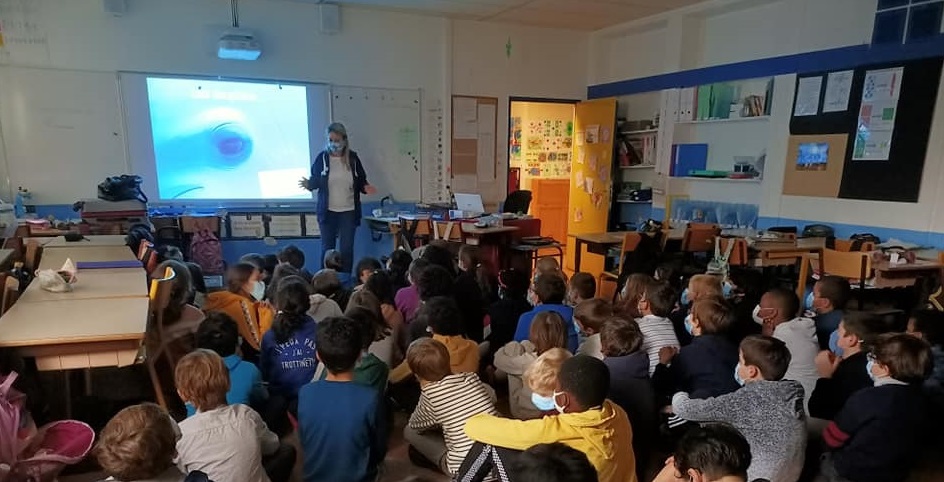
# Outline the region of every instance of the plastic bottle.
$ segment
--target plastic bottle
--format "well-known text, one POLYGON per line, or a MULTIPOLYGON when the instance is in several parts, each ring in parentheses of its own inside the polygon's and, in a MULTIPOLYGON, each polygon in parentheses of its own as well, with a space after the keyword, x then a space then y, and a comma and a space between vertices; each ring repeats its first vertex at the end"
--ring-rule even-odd
POLYGON ((14 212, 17 219, 23 219, 25 216, 25 212, 24 195, 23 197, 24 190, 22 187, 18 187, 18 190, 15 197, 14 206, 14 212))

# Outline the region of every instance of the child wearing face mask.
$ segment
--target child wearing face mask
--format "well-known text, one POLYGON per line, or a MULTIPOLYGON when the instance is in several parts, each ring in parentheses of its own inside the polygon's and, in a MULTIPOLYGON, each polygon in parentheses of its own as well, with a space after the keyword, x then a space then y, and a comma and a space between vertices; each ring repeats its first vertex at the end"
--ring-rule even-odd
POLYGON ((228 268, 224 276, 226 290, 209 293, 203 307, 204 312, 220 311, 225 313, 236 321, 243 344, 243 355, 247 360, 255 359, 258 355, 263 334, 269 330, 275 317, 275 311, 269 303, 262 301, 265 294, 265 286, 262 281, 262 271, 253 265, 248 263, 238 263, 228 268))
POLYGON ((823 439, 829 451, 822 459, 819 480, 834 482, 853 480, 857 482, 881 482, 907 479, 916 458, 921 452, 922 435, 927 431, 928 416, 921 386, 932 370, 931 350, 927 342, 911 335, 898 333, 878 335, 871 345, 866 369, 875 385, 861 390, 851 396, 832 422, 823 431, 823 439))
POLYGON ((553 398, 553 393, 557 386, 557 377, 564 361, 574 356, 564 348, 552 348, 539 355, 525 372, 523 378, 526 385, 531 394, 530 401, 532 408, 536 408, 542 415, 557 415, 553 398))
POLYGON ((803 405, 803 387, 797 382, 783 379, 791 358, 790 352, 783 342, 772 337, 753 335, 746 338, 740 345, 739 358, 733 377, 743 388, 719 397, 702 400, 691 399, 686 392, 676 393, 671 402, 674 413, 686 420, 697 422, 728 422, 742 433, 749 443, 752 455, 747 480, 765 479, 771 482, 796 482, 802 472, 807 438, 803 405))
POLYGON ((790 364, 784 378, 798 381, 803 385, 806 405, 819 377, 815 361, 819 348, 816 337, 814 320, 798 315, 800 311, 800 301, 796 293, 787 289, 777 288, 768 291, 761 298, 759 305, 755 308, 753 316, 755 322, 761 325, 763 334, 779 339, 785 343, 791 354, 790 364))
POLYGON ((836 346, 838 335, 837 331, 840 322, 843 318, 843 310, 851 295, 851 288, 848 281, 844 278, 835 276, 825 276, 815 283, 812 290, 808 295, 805 301, 805 308, 812 312, 816 328, 817 339, 822 349, 830 349, 836 356, 842 356, 841 350, 836 346))
POLYGON ((513 417, 519 419, 539 418, 541 414, 535 410, 531 398, 531 393, 523 382, 522 376, 540 355, 553 348, 566 348, 567 340, 565 322, 561 316, 554 312, 540 312, 534 319, 530 328, 529 339, 522 342, 511 341, 494 354, 494 367, 507 375, 508 380, 509 400, 510 410, 513 417))
POLYGON ((672 311, 669 317, 673 324, 678 340, 683 347, 691 342, 692 337, 685 328, 685 321, 690 320, 693 303, 701 299, 710 298, 724 299, 730 292, 730 284, 724 284, 720 276, 705 274, 698 274, 690 278, 687 286, 680 295, 678 308, 672 311))
MULTIPOLYGON (((592 356, 602 360, 603 358, 600 332, 605 320, 613 316, 613 308, 611 303, 605 300, 592 298, 583 301, 575 307, 574 314, 574 321, 577 327, 584 335, 583 339, 578 348, 577 353, 592 356)), ((577 278, 576 274, 573 279, 577 278)))
POLYGON ((821 378, 817 381, 809 402, 809 413, 811 417, 831 421, 853 393, 872 385, 872 381, 865 369, 867 362, 867 355, 863 346, 884 331, 884 323, 880 318, 866 313, 846 312, 838 327, 838 345, 842 350, 842 357, 837 357, 830 351, 821 351, 815 359, 821 378))

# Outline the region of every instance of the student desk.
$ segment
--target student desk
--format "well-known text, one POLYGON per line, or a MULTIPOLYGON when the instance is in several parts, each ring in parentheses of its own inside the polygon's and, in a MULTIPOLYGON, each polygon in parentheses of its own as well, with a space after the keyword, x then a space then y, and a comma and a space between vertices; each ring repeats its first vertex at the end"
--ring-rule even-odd
POLYGON ((94 269, 80 270, 77 274, 78 279, 71 292, 57 293, 44 290, 40 287, 38 282, 32 282, 18 299, 16 303, 25 303, 55 301, 67 302, 84 299, 98 299, 103 300, 103 308, 107 308, 112 298, 135 298, 148 296, 146 272, 140 268, 116 268, 114 269, 94 269))
POLYGON ((944 276, 944 264, 935 261, 919 260, 912 263, 890 264, 887 260, 872 264, 874 275, 871 286, 875 288, 897 288, 914 286, 920 278, 931 277, 940 277, 944 276))
POLYGON ((81 240, 71 242, 66 240, 64 236, 58 236, 42 244, 46 248, 60 247, 73 248, 102 247, 126 247, 125 235, 90 235, 81 240))
POLYGON ((621 231, 619 232, 593 233, 580 234, 575 236, 574 269, 575 272, 580 272, 581 266, 581 259, 583 247, 587 246, 588 253, 598 254, 604 256, 606 256, 610 247, 621 244, 626 233, 632 231, 621 231))
POLYGON ((44 248, 39 267, 39 269, 50 269, 59 270, 66 260, 71 258, 73 262, 100 262, 123 261, 133 261, 137 259, 128 247, 124 246, 95 246, 76 249, 71 247, 54 247, 46 246, 44 248))

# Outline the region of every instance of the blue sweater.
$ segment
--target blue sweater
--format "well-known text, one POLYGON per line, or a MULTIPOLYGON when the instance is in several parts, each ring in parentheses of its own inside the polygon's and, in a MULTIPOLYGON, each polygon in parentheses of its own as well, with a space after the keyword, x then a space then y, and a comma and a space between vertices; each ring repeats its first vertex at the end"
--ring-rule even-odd
POLYGON ((562 304, 543 304, 535 306, 532 310, 520 315, 514 337, 514 341, 524 341, 529 339, 530 329, 532 321, 537 314, 544 311, 554 311, 561 315, 564 321, 567 331, 568 350, 572 353, 576 353, 578 346, 578 338, 573 319, 573 308, 562 304))
POLYGON ((386 445, 382 406, 376 390, 363 385, 351 382, 320 381, 304 386, 299 392, 298 424, 299 436, 304 456, 304 481, 360 482, 375 481, 378 467, 385 457, 386 445))
MULTIPOLYGON (((263 383, 261 374, 258 368, 252 363, 243 360, 236 354, 222 358, 229 372, 230 382, 231 387, 226 396, 228 405, 243 404, 248 405, 258 410, 260 406, 268 397, 268 393, 263 383)), ((187 417, 193 416, 197 411, 189 402, 186 406, 187 412, 187 417)))
POLYGON ((316 324, 314 320, 306 315, 306 322, 286 341, 282 343, 277 343, 274 330, 270 330, 264 334, 261 345, 260 366, 264 378, 268 381, 270 392, 292 399, 297 398, 299 389, 304 385, 312 381, 317 365, 315 350, 316 324))
POLYGON ((652 376, 653 383, 660 395, 670 397, 677 392, 687 392, 692 399, 703 399, 719 396, 737 390, 739 386, 734 377, 734 372, 739 356, 738 348, 721 335, 707 334, 693 337, 691 344, 682 348, 672 361, 670 366, 659 364, 652 376))

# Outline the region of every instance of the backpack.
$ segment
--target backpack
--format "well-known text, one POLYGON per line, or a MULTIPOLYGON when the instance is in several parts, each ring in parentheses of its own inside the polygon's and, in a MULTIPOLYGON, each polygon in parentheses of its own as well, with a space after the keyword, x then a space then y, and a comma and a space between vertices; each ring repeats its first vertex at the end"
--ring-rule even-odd
POLYGON ((116 202, 130 200, 137 200, 143 203, 147 203, 148 199, 141 189, 141 185, 144 181, 140 176, 134 175, 109 176, 98 185, 98 196, 101 200, 116 202))
POLYGON ((203 228, 194 232, 191 240, 190 249, 190 256, 192 261, 200 266, 205 274, 222 274, 225 269, 222 253, 222 249, 221 244, 218 238, 210 229, 203 228))
POLYGON ((726 280, 730 271, 729 259, 735 244, 735 239, 730 239, 724 254, 722 255, 720 246, 722 238, 720 236, 715 238, 715 251, 714 256, 709 262, 707 266, 707 274, 720 275, 726 280))
POLYGON ((53 482, 66 465, 74 464, 82 460, 91 449, 95 438, 94 431, 87 424, 72 420, 66 420, 49 423, 38 430, 25 406, 26 399, 25 395, 12 387, 18 375, 12 371, 0 384, 0 482, 53 482))

